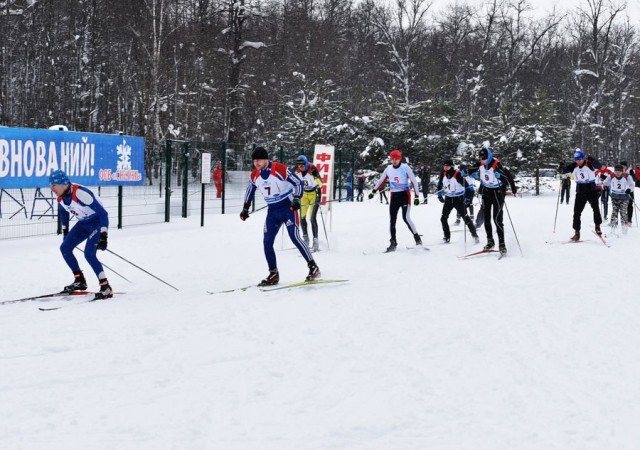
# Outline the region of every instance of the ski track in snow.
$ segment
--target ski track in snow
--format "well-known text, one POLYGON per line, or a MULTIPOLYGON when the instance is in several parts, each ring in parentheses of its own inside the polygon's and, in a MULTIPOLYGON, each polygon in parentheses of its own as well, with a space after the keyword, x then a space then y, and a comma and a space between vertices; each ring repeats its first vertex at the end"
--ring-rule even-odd
MULTIPOLYGON (((457 257, 480 249, 487 240, 482 228, 480 245, 455 232, 449 245, 429 245, 441 240, 440 203, 412 207, 412 216, 429 252, 407 251, 413 237, 400 217, 397 226, 399 252, 382 254, 388 243, 388 206, 373 202, 334 204, 333 216, 324 210, 331 245, 328 250, 320 222, 321 252, 315 256, 325 278, 352 281, 269 292, 256 290, 210 295, 205 291, 229 289, 256 283, 268 273, 262 251, 263 212, 242 223, 235 213, 208 216, 203 229, 197 217, 174 219, 172 223, 110 230, 110 249, 181 289, 178 293, 108 253, 100 253, 102 261, 133 281, 131 285, 113 274, 108 277, 115 290, 127 293, 114 299, 69 307, 76 299, 0 305, 0 416, 0 440, 4 449, 123 449, 326 450, 523 449, 568 450, 637 449, 640 442, 640 357, 640 307, 632 291, 638 275, 639 233, 635 224, 626 236, 608 240, 613 245, 547 245, 544 241, 561 241, 571 237, 572 206, 560 205, 556 234, 552 234, 557 194, 506 200, 522 249, 521 254, 507 213, 504 217, 509 255, 500 261, 490 255, 460 261, 457 257), (61 310, 41 312, 37 307, 62 305, 61 310)), ((59 253, 60 237, 48 236, 0 242, 3 300, 56 291, 72 279, 59 253)), ((282 283, 302 281, 308 269, 285 237, 275 240, 282 283)), ((584 234, 594 227, 588 207, 582 215, 584 234)), ((98 285, 79 253, 91 290, 98 285)))

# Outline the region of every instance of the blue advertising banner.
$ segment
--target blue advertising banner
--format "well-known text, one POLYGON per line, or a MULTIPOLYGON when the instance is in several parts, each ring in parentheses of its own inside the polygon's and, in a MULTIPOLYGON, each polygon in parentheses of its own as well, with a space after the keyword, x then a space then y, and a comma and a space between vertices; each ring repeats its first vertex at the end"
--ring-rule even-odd
POLYGON ((48 187, 48 175, 55 170, 60 169, 66 172, 72 182, 87 186, 124 185, 141 185, 145 183, 144 156, 145 147, 143 138, 130 136, 37 129, 0 127, 0 189, 27 188, 48 187))

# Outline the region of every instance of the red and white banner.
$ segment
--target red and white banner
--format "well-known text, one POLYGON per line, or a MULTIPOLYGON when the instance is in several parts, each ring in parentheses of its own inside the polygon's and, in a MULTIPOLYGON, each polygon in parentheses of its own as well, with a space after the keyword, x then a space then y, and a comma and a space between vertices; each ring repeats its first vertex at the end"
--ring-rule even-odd
POLYGON ((334 184, 333 179, 335 155, 335 146, 315 144, 313 163, 319 172, 322 182, 322 195, 321 204, 323 205, 333 197, 333 186, 334 184))

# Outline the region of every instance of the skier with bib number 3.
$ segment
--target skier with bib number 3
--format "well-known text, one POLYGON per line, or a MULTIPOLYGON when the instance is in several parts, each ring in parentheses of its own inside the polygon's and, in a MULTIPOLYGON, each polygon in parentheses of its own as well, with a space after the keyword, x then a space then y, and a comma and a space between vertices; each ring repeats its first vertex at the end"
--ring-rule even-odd
POLYGON ((585 153, 580 149, 576 149, 574 153, 574 158, 575 162, 566 166, 563 170, 564 173, 571 173, 576 183, 576 191, 573 218, 573 224, 574 234, 570 240, 576 242, 580 240, 581 222, 581 215, 587 203, 589 203, 593 211, 593 219, 595 227, 595 232, 598 236, 602 235, 601 229, 602 217, 600 212, 598 203, 600 198, 600 194, 596 188, 595 171, 601 168, 602 164, 591 156, 585 158, 585 153))
POLYGON ((85 278, 73 251, 77 245, 86 240, 84 252, 85 258, 95 273, 99 281, 100 289, 94 296, 94 301, 113 297, 113 291, 107 279, 102 265, 97 257, 97 250, 106 250, 109 224, 108 214, 99 197, 86 187, 71 182, 66 173, 61 170, 55 170, 50 175, 49 180, 51 191, 57 196, 59 216, 62 224, 63 240, 60 250, 65 261, 74 274, 74 283, 64 287, 63 292, 68 293, 87 290, 87 283, 85 278), (77 218, 77 224, 69 231, 70 214, 77 218))
POLYGON ((290 238, 308 264, 309 272, 305 281, 312 281, 318 279, 321 275, 319 268, 314 260, 308 247, 300 235, 299 231, 300 219, 299 211, 301 207, 300 199, 303 193, 303 188, 300 180, 285 164, 270 161, 267 150, 263 147, 257 147, 252 154, 254 168, 250 175, 250 179, 244 197, 244 206, 239 217, 244 221, 249 218, 249 209, 254 198, 256 190, 260 190, 267 204, 267 215, 263 230, 264 234, 263 241, 264 251, 268 266, 269 272, 268 276, 260 282, 258 286, 271 286, 279 283, 279 275, 275 252, 273 246, 276 237, 282 225, 285 225, 290 238))

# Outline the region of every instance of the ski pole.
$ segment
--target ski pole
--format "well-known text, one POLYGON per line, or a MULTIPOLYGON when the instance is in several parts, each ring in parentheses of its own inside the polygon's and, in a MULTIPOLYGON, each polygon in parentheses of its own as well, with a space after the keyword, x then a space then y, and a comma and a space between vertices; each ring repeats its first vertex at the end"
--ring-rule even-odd
POLYGON ((553 234, 554 233, 556 232, 556 227, 558 211, 559 206, 560 198, 562 187, 562 180, 560 180, 560 185, 558 193, 558 197, 557 201, 555 217, 554 222, 553 234))
POLYGON ((465 250, 466 250, 467 238, 467 233, 466 220, 465 222, 463 217, 463 224, 464 222, 463 228, 464 242, 465 246, 465 250))
MULTIPOLYGON (((101 262, 102 266, 103 266, 126 281, 130 283, 132 283, 132 282, 122 275, 115 271, 115 270, 108 266, 104 263, 101 262)), ((77 247, 75 248, 77 249, 83 253, 85 252, 81 249, 77 247)))
POLYGON ((323 210, 319 207, 321 206, 319 204, 318 206, 320 213, 326 240, 327 244, 327 249, 330 250, 330 247, 327 233, 325 224, 324 217, 322 211, 323 210))
POLYGON ((509 212, 507 203, 505 198, 504 204, 505 208, 505 209, 509 218, 518 246, 522 256, 524 256, 517 235, 516 231, 514 226, 509 212))
POLYGON ((114 255, 135 267, 156 279, 169 286, 175 290, 178 291, 180 290, 165 281, 145 270, 140 267, 132 262, 121 256, 111 250, 107 249, 108 252, 114 255))

